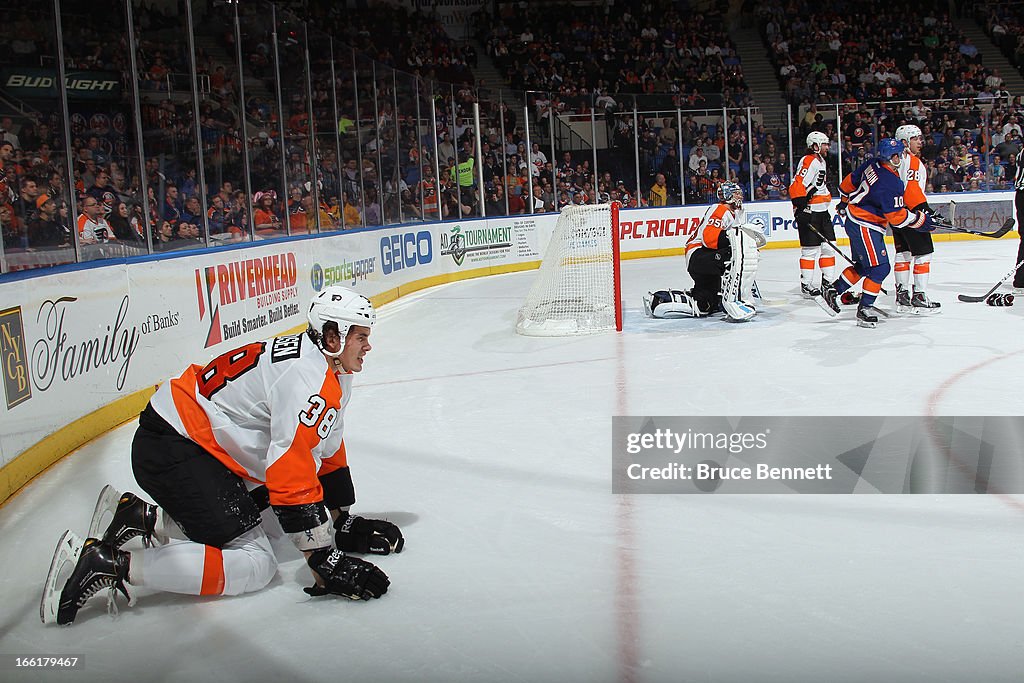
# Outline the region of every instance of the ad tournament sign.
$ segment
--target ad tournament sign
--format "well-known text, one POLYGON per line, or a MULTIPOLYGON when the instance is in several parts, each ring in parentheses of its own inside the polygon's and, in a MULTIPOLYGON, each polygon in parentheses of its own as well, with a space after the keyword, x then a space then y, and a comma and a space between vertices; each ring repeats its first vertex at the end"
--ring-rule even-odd
POLYGON ((509 254, 513 245, 512 240, 512 226, 505 226, 463 230, 462 226, 456 225, 449 232, 440 234, 441 251, 442 255, 450 255, 457 266, 461 266, 468 260, 472 264, 504 258, 509 254))

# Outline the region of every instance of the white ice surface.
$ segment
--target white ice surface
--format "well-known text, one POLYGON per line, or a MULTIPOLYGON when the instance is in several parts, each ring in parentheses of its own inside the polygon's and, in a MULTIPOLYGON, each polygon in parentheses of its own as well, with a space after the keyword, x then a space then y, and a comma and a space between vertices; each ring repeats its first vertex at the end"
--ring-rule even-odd
POLYGON ((357 513, 394 519, 407 534, 406 553, 375 560, 393 579, 389 594, 368 604, 304 596, 309 574, 296 552, 280 546, 283 562, 277 578, 261 593, 229 599, 147 594, 113 620, 100 597, 88 603, 72 627, 44 627, 37 618, 40 589, 57 537, 68 526, 82 534, 103 483, 136 490, 128 461, 133 423, 118 428, 55 465, 0 509, 4 569, 0 574, 0 654, 85 654, 84 670, 58 673, 14 669, 6 658, 0 681, 519 681, 523 682, 672 681, 1019 681, 1024 674, 1023 499, 991 496, 613 496, 610 481, 611 415, 1019 415, 1024 359, 1024 302, 1009 310, 956 302, 956 293, 982 293, 1011 267, 1016 241, 937 244, 931 297, 944 303, 941 315, 887 320, 873 331, 855 327, 850 313, 831 321, 811 302, 796 299, 796 251, 765 251, 758 282, 770 305, 752 322, 741 326, 714 320, 645 320, 639 298, 648 289, 689 286, 681 257, 624 263, 625 333, 570 339, 529 339, 513 334, 515 312, 535 273, 509 275, 437 287, 383 308, 346 420, 346 441, 358 493, 357 513))

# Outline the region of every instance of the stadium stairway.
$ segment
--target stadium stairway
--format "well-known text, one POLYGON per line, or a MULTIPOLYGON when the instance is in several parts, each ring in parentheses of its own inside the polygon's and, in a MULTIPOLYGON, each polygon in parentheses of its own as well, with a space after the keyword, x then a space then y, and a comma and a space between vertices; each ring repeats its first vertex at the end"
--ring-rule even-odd
POLYGON ((972 17, 954 17, 953 22, 964 34, 976 46, 986 68, 991 69, 998 69, 1000 75, 1004 80, 1005 88, 1013 95, 1024 95, 1024 79, 1019 71, 1013 66, 985 32, 984 28, 972 17))
POLYGON ((479 100, 491 102, 495 111, 498 106, 500 89, 500 100, 516 113, 517 121, 521 124, 523 120, 523 110, 525 103, 521 93, 513 90, 505 80, 502 73, 487 54, 486 45, 472 37, 467 40, 474 48, 477 54, 477 66, 472 70, 479 92, 479 100))
POLYGON ((744 25, 748 22, 732 22, 729 35, 735 44, 742 67, 744 78, 750 90, 754 102, 761 112, 763 122, 768 132, 779 133, 787 130, 787 103, 779 82, 756 24, 744 25))

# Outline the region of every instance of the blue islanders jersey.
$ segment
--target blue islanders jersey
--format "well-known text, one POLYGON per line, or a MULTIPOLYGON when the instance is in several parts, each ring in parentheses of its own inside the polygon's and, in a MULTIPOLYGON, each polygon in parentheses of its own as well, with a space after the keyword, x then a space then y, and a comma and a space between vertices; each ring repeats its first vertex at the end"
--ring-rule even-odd
POLYGON ((840 186, 840 193, 843 200, 849 202, 848 213, 848 220, 855 224, 883 233, 887 227, 918 229, 926 225, 927 217, 924 213, 908 211, 904 205, 905 185, 896 171, 886 166, 881 160, 876 158, 861 165, 844 178, 840 186))

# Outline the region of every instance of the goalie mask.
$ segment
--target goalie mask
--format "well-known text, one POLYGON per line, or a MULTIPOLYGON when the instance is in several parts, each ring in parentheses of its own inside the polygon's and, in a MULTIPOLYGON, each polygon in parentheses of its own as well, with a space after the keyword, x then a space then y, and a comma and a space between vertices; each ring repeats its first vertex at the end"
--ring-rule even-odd
POLYGON ((306 332, 316 345, 327 355, 332 358, 340 357, 348 331, 354 325, 372 328, 375 322, 376 316, 372 303, 365 297, 349 289, 338 286, 329 286, 322 290, 312 301, 307 316, 309 326, 306 332), (328 352, 324 345, 324 333, 330 326, 336 327, 342 343, 338 352, 328 352))
POLYGON ((738 183, 729 181, 722 184, 718 190, 718 196, 720 201, 731 205, 736 208, 742 207, 743 201, 743 191, 738 183))

